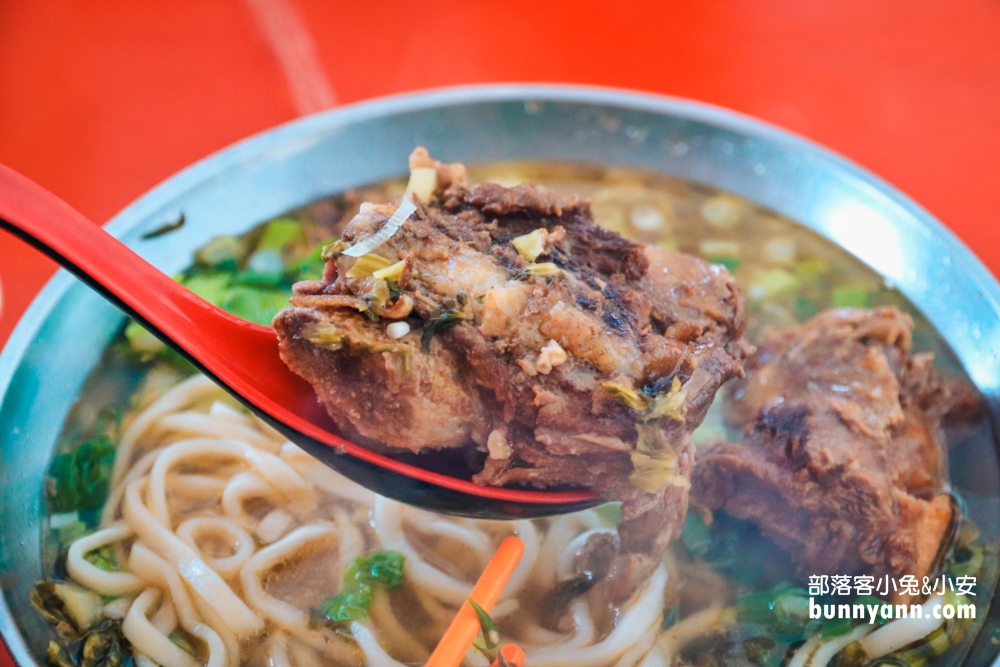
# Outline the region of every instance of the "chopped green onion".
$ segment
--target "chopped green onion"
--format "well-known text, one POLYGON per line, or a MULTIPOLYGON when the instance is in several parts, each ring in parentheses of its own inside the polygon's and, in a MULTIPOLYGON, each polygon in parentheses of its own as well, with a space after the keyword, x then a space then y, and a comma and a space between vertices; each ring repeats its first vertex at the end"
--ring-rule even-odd
POLYGON ((263 233, 257 245, 257 250, 267 250, 280 252, 291 245, 304 240, 302 226, 299 221, 287 218, 278 218, 267 223, 263 233))
POLYGON ((343 342, 343 335, 336 326, 328 322, 317 322, 311 323, 303 327, 301 334, 304 338, 314 345, 331 350, 337 350, 341 349, 343 342))
POLYGON ((513 277, 517 280, 526 280, 532 277, 541 277, 550 278, 558 276, 562 274, 562 270, 555 264, 551 262, 544 262, 546 263, 531 264, 513 277))
POLYGON ((325 262, 331 261, 337 257, 350 247, 348 243, 342 240, 336 240, 322 247, 321 252, 321 259, 325 262))
POLYGON ((823 259, 817 258, 807 258, 797 262, 793 270, 796 276, 802 280, 808 282, 817 282, 829 268, 827 264, 823 259))
POLYGON ((645 411, 649 406, 649 398, 643 394, 641 394, 631 387, 622 383, 611 381, 604 381, 601 386, 605 389, 619 398, 630 408, 637 411, 645 411))
POLYGON ((487 612, 477 603, 470 597, 466 599, 475 612, 480 623, 483 642, 487 651, 493 651, 499 648, 501 639, 500 633, 495 623, 487 612))
POLYGON ((403 260, 381 269, 374 271, 372 275, 377 279, 384 280, 388 282, 398 282, 406 265, 406 260, 403 260))
POLYGON ((751 283, 747 291, 748 295, 751 299, 760 300, 790 290, 798 285, 799 281, 792 273, 780 268, 773 268, 760 271, 751 283))
POLYGON ((373 354, 388 353, 401 355, 403 359, 404 372, 409 372, 412 367, 412 348, 408 345, 404 343, 381 343, 368 346, 367 350, 373 354))
POLYGON ((437 170, 433 167, 417 167, 412 169, 404 196, 413 198, 419 202, 426 203, 430 201, 437 186, 437 170))
POLYGON ((374 254, 369 253, 357 258, 356 263, 346 272, 346 277, 352 279, 363 279, 372 276, 374 272, 391 266, 392 262, 388 259, 374 254))
POLYGON ((852 307, 861 308, 867 308, 871 306, 870 293, 868 289, 862 286, 839 286, 832 289, 831 303, 834 308, 852 307))
POLYGON ((545 248, 547 233, 545 229, 537 229, 527 234, 516 237, 512 240, 512 244, 517 251, 523 258, 529 262, 534 262, 539 256, 545 252, 545 248))
POLYGON ((112 572, 120 570, 120 564, 112 545, 108 544, 86 554, 85 559, 100 569, 108 572, 112 572))

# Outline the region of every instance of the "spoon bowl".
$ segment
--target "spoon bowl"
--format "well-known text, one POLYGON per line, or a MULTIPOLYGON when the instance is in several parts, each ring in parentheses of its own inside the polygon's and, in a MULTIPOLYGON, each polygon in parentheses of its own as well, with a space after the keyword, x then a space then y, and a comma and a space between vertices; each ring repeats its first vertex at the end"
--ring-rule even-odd
POLYGON ((377 493, 427 510, 480 518, 515 519, 546 516, 587 508, 601 501, 588 490, 528 490, 488 487, 372 452, 340 437, 332 420, 321 407, 311 386, 285 366, 279 355, 277 336, 272 329, 241 320, 193 294, 50 192, 11 169, 0 164, 0 227, 30 243, 98 291, 290 440, 333 469, 377 493))

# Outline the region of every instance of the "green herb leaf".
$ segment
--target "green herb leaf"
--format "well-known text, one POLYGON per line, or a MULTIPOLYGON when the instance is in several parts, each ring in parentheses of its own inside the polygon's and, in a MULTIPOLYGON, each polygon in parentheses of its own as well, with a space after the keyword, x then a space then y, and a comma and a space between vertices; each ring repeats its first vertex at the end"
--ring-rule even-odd
POLYGON ((355 559, 348 568, 345 581, 348 577, 368 583, 379 583, 391 592, 397 590, 402 586, 403 578, 403 569, 405 562, 405 555, 395 551, 379 551, 355 559))
POLYGON ((228 312, 242 319, 261 325, 269 325, 277 313, 288 305, 288 295, 284 291, 272 288, 263 288, 240 285, 229 289, 222 300, 218 305, 228 312))
POLYGON ((372 598, 371 586, 361 585, 350 591, 343 591, 337 595, 326 599, 319 606, 322 615, 327 621, 338 624, 345 624, 368 616, 372 598))
POLYGON ((424 322, 421 343, 425 352, 430 352, 430 343, 435 334, 451 327, 465 320, 465 316, 458 301, 449 299, 429 315, 428 319, 424 322))
POLYGON ((395 551, 379 551, 356 558, 345 571, 343 586, 340 593, 325 600, 315 609, 314 616, 318 621, 334 624, 343 624, 366 617, 369 612, 376 584, 390 591, 398 590, 402 586, 405 555, 395 551))
POLYGON ((57 513, 92 509, 102 505, 107 495, 115 452, 115 448, 108 437, 102 434, 80 445, 75 451, 58 455, 53 460, 48 474, 53 481, 51 500, 51 511, 57 513))
POLYGON ((197 295, 215 305, 221 305, 227 295, 232 276, 230 272, 214 271, 196 271, 182 278, 179 282, 197 295))
POLYGON ((822 623, 818 635, 822 638, 831 638, 841 636, 851 631, 853 626, 851 618, 839 618, 822 623))
POLYGON ((495 623, 486 611, 470 597, 466 599, 475 612, 479 620, 483 639, 485 646, 489 651, 493 651, 499 648, 501 639, 499 631, 495 623))

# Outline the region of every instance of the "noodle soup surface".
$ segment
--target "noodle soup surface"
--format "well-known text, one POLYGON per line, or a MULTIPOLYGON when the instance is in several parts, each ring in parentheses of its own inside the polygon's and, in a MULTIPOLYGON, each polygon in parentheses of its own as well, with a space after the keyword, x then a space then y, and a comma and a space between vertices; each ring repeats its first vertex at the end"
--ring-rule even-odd
MULTIPOLYGON (((527 666, 695 665, 822 666, 834 657, 814 649, 863 638, 877 625, 810 618, 808 580, 750 523, 691 509, 681 535, 651 579, 625 605, 613 606, 571 576, 589 537, 614 533, 621 516, 615 504, 541 521, 489 522, 430 514, 375 495, 318 463, 254 417, 133 323, 128 325, 93 374, 64 428, 50 472, 48 520, 43 527, 43 559, 56 581, 73 581, 72 590, 44 591, 64 601, 63 651, 49 660, 77 665, 79 644, 95 637, 140 665, 313 667, 327 664, 387 666, 423 664, 502 538, 515 533, 525 542, 525 556, 492 613, 504 641, 523 647, 527 666)), ((703 257, 732 271, 749 300, 749 338, 758 342, 769 329, 793 326, 828 308, 894 305, 915 317, 914 349, 932 352, 942 377, 965 377, 950 350, 907 301, 854 258, 811 232, 733 195, 663 176, 612 168, 520 163, 470 167, 472 181, 532 182, 591 199, 597 223, 631 238, 703 257)), ((392 180, 318 201, 262 224, 244 236, 218 238, 197 252, 194 265, 180 278, 192 291, 248 320, 266 324, 286 304, 293 281, 317 278, 323 267, 318 248, 338 235, 363 201, 388 201, 404 192, 405 180, 392 180)), ((975 619, 952 619, 923 632, 905 618, 882 626, 913 639, 883 658, 893 664, 960 664, 984 622, 996 582, 1000 505, 972 461, 994 450, 989 424, 982 420, 948 431, 952 487, 963 514, 942 566, 944 574, 977 577, 976 595, 950 601, 974 604, 975 619)), ((718 399, 694 437, 697 443, 740 437, 724 421, 718 399)), ((472 651, 466 663, 485 667, 488 659, 472 651)))

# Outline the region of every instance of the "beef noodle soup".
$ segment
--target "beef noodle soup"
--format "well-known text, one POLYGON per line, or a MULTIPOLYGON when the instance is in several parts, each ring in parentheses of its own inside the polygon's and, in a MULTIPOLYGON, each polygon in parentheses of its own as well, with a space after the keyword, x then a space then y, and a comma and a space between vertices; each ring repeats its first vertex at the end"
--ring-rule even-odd
MULTIPOLYGON (((711 510, 696 494, 681 532, 653 573, 626 602, 613 602, 592 580, 601 555, 589 546, 616 539, 621 514, 617 503, 545 520, 485 521, 431 514, 376 495, 326 468, 257 419, 135 323, 127 325, 89 380, 61 435, 45 491, 50 515, 43 527, 43 560, 52 577, 34 588, 33 599, 59 636, 47 651, 52 664, 187 667, 366 665, 374 667, 423 664, 503 537, 516 533, 525 544, 525 555, 491 614, 503 640, 524 648, 528 667, 665 665, 822 667, 829 664, 953 665, 961 663, 987 619, 997 575, 999 499, 982 494, 983 466, 993 450, 993 435, 971 391, 944 420, 950 482, 942 549, 935 551, 922 594, 911 596, 889 587, 862 594, 832 577, 848 572, 806 570, 766 522, 742 520, 726 509, 711 510), (826 618, 815 606, 848 605, 848 618, 826 618), (903 603, 912 616, 919 607, 928 618, 885 618, 903 603), (933 618, 934 603, 960 610, 951 618, 933 618), (850 615, 860 605, 865 618, 850 615)), ((937 375, 960 388, 965 376, 950 350, 907 301, 847 253, 794 223, 735 196, 684 181, 616 168, 517 163, 470 167, 471 181, 530 182, 589 198, 599 225, 662 248, 690 253, 729 270, 748 298, 748 338, 759 345, 775 330, 790 330, 830 308, 896 308, 913 318, 912 352, 932 352, 937 375)), ((287 304, 293 282, 318 279, 323 272, 322 246, 337 238, 363 202, 388 202, 402 195, 406 180, 392 180, 328 197, 263 223, 242 237, 219 237, 202 248, 179 280, 201 296, 245 319, 266 325, 287 304)), ((693 437, 699 450, 744 438, 744 424, 735 422, 723 390, 693 437)), ((470 650, 465 663, 485 667, 490 659, 470 650)))

